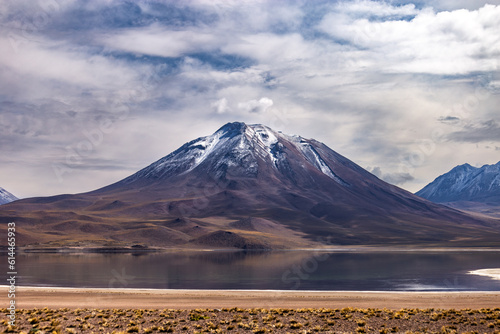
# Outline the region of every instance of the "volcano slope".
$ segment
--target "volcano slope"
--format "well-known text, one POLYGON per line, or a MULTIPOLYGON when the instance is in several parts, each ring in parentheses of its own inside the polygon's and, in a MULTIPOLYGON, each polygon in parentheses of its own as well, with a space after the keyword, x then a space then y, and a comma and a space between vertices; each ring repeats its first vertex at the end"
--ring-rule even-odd
POLYGON ((454 209, 430 202, 383 181, 320 142, 298 136, 290 136, 261 125, 252 125, 236 122, 226 124, 212 135, 193 140, 156 162, 119 182, 88 193, 26 199, 0 206, 0 221, 4 230, 8 222, 15 221, 17 226, 18 245, 32 247, 118 247, 125 246, 146 247, 267 249, 317 247, 328 245, 376 245, 438 247, 500 247, 500 225, 498 220, 475 217, 454 209))

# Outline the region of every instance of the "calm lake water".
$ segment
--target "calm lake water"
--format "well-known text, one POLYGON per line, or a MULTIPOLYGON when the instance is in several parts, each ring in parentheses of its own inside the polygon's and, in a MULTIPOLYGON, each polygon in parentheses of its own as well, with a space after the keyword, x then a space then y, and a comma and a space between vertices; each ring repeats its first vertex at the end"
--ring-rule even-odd
MULTIPOLYGON (((211 252, 175 252, 138 254, 17 254, 18 285, 78 287, 185 289, 244 289, 311 290, 404 291, 440 291, 445 290, 500 291, 500 281, 481 276, 466 274, 470 270, 493 268, 500 268, 500 252, 327 252, 293 251, 253 252, 245 251, 215 251, 211 252)), ((7 264, 7 255, 1 254, 0 261, 7 264)), ((6 278, 6 270, 2 274, 4 283, 6 278)))

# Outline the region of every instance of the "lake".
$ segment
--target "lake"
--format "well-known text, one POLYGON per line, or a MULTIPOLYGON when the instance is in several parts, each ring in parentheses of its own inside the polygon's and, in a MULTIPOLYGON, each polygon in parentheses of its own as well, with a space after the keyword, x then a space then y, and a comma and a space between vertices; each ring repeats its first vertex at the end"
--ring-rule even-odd
MULTIPOLYGON (((176 252, 123 254, 125 253, 102 254, 18 253, 16 257, 18 276, 17 285, 76 287, 179 289, 203 289, 302 290, 386 291, 500 291, 500 281, 487 277, 467 274, 470 270, 500 268, 500 253, 487 251, 447 252, 378 252, 280 251, 263 252, 253 251, 231 251, 185 252, 176 252)), ((0 261, 7 264, 7 254, 1 254, 0 261)), ((7 275, 5 270, 2 274, 4 283, 7 275)))

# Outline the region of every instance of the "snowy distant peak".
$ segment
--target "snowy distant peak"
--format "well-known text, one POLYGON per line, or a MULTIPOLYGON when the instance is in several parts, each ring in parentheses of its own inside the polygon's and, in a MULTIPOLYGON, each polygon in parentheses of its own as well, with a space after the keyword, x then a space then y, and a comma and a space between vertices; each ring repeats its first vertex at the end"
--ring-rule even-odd
POLYGON ((0 205, 4 204, 17 200, 18 198, 4 189, 0 187, 0 205))
POLYGON ((485 165, 479 168, 466 164, 457 166, 447 173, 440 176, 417 193, 417 195, 435 202, 441 203, 459 201, 479 201, 485 198, 490 198, 493 196, 500 196, 500 163, 492 165, 485 165))
POLYGON ((462 165, 459 165, 453 168, 450 172, 469 172, 477 170, 479 168, 474 167, 467 163, 466 163, 462 165))

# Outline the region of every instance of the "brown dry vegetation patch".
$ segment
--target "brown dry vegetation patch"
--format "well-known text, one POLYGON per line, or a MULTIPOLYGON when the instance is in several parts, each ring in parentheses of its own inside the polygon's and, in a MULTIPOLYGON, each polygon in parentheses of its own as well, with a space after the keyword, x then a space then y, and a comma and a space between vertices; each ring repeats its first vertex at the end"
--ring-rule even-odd
MULTIPOLYGON (((31 334, 60 333, 256 333, 411 333, 500 333, 500 308, 475 310, 469 309, 458 310, 422 309, 404 309, 397 311, 385 309, 358 309, 349 307, 340 309, 281 309, 244 309, 240 308, 179 310, 169 309, 158 310, 138 309, 39 309, 17 310, 17 324, 15 328, 8 326, 7 320, 1 320, 0 331, 4 333, 27 333, 31 334)), ((7 314, 7 310, 2 308, 1 313, 7 314)))

